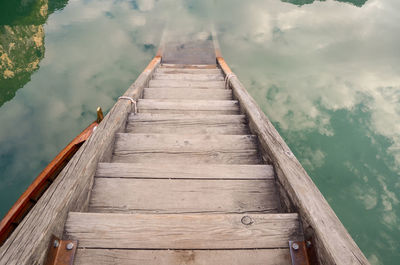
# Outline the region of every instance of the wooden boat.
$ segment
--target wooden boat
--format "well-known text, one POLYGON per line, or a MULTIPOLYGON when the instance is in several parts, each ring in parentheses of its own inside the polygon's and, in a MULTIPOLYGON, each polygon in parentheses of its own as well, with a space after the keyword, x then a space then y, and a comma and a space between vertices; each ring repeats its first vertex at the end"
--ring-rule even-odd
MULTIPOLYGON (((287 145, 221 56, 218 45, 215 45, 215 62, 208 64, 178 64, 164 59, 160 51, 137 79, 119 99, 87 141, 81 147, 0 249, 0 264, 144 264, 148 265, 195 264, 369 264, 365 257, 287 145)), ((165 58, 180 58, 169 55, 165 58)))
POLYGON ((103 114, 101 108, 97 108, 97 112, 98 116, 97 120, 92 123, 77 136, 54 158, 36 178, 33 182, 14 204, 1 221, 0 224, 0 247, 19 224, 25 216, 33 207, 51 184, 68 162, 97 127, 103 118, 103 114))

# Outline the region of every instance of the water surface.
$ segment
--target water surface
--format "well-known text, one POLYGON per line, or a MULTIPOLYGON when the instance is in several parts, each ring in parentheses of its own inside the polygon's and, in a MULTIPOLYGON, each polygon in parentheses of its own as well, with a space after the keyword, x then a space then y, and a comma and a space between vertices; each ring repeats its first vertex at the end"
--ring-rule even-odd
POLYGON ((94 119, 97 105, 107 110, 136 78, 156 52, 165 26, 169 38, 207 39, 209 26, 214 25, 226 60, 280 132, 372 264, 398 264, 400 244, 399 204, 400 188, 399 170, 400 164, 400 36, 400 2, 396 0, 328 0, 324 1, 302 0, 205 1, 185 0, 139 0, 135 1, 115 0, 46 0, 10 1, 0 0, 0 216, 4 214, 35 177, 68 142, 94 119))

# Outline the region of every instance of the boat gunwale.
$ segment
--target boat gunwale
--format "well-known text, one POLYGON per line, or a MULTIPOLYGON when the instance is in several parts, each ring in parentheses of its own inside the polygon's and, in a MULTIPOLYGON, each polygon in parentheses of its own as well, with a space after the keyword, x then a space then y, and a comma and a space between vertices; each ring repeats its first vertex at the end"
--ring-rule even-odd
MULTIPOLYGON (((58 176, 14 231, 0 248, 0 264, 16 264, 20 265, 42 264, 46 257, 50 238, 53 234, 61 238, 63 234, 64 225, 69 211, 83 211, 87 209, 95 173, 99 162, 108 162, 111 157, 115 134, 125 128, 128 115, 134 109, 131 100, 118 100, 92 134, 71 159, 58 176)), ((161 60, 161 56, 157 54, 124 94, 124 97, 136 100, 142 96, 144 90, 161 60)))
POLYGON ((6 241, 8 237, 15 229, 15 228, 24 217, 30 210, 43 194, 63 168, 78 150, 84 142, 88 139, 99 123, 96 121, 92 123, 77 136, 53 159, 42 171, 28 187, 10 209, 0 222, 0 246, 6 241))

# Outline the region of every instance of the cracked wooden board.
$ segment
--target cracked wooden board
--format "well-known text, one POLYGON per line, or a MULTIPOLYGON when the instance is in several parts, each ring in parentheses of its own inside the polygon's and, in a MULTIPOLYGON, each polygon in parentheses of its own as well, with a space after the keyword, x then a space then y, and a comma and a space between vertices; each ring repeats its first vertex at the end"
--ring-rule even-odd
POLYGON ((107 249, 78 249, 77 255, 75 259, 75 265, 101 265, 120 264, 143 265, 206 265, 287 265, 291 263, 289 249, 263 249, 241 250, 129 250, 107 249))
POLYGON ((86 213, 70 212, 65 227, 65 234, 67 238, 79 240, 79 248, 155 249, 237 249, 276 248, 287 248, 290 240, 294 241, 302 236, 297 214, 193 214, 127 214, 105 213, 86 213))
POLYGON ((151 213, 243 213, 248 212, 257 213, 277 212, 278 208, 278 200, 274 180, 216 180, 194 179, 140 179, 118 178, 96 178, 93 189, 89 205, 89 211, 93 212, 128 213, 138 213, 142 212, 151 213))
POLYGON ((249 133, 249 130, 244 115, 213 115, 213 116, 198 114, 163 114, 139 113, 135 115, 131 114, 128 119, 126 130, 127 133, 143 133, 174 134, 198 134, 241 135, 245 135, 249 133))

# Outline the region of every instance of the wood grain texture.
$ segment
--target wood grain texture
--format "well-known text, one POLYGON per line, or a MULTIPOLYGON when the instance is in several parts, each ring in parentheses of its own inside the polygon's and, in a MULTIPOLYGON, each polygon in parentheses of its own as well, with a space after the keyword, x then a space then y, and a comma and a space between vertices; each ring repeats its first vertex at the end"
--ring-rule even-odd
POLYGON ((130 214, 82 213, 70 212, 65 227, 65 234, 68 239, 79 239, 79 247, 84 248, 152 249, 232 249, 277 248, 288 248, 288 240, 296 240, 302 238, 297 214, 167 214, 130 214), (246 225, 240 222, 245 215, 251 218, 252 224, 246 225))
POLYGON ((257 142, 257 138, 250 135, 188 135, 166 134, 130 134, 118 133, 116 137, 113 162, 157 163, 162 160, 165 163, 202 163, 219 164, 223 163, 236 164, 260 164, 261 161, 258 155, 257 142))
POLYGON ((135 113, 130 113, 128 118, 128 122, 139 122, 144 121, 142 122, 152 121, 156 122, 161 121, 177 121, 177 122, 181 121, 185 121, 198 120, 203 122, 210 121, 210 123, 214 123, 214 122, 218 123, 222 122, 224 123, 243 124, 247 124, 247 120, 245 115, 237 114, 239 115, 215 115, 211 116, 206 114, 161 114, 141 113, 133 114, 135 113))
MULTIPOLYGON (((241 108, 247 116, 249 120, 251 129, 254 134, 258 135, 262 149, 271 159, 276 170, 278 180, 288 195, 290 200, 294 205, 300 215, 305 231, 310 231, 310 235, 305 236, 313 236, 315 240, 318 254, 321 264, 326 264, 330 265, 339 264, 369 264, 369 263, 325 199, 287 145, 254 100, 248 93, 237 77, 233 76, 230 80, 230 84, 233 90, 235 98, 240 101, 241 108)), ((223 65, 220 66, 225 71, 223 65)))
POLYGON ((181 69, 218 69, 216 64, 176 64, 162 63, 159 68, 162 69, 176 68, 181 69))
MULTIPOLYGON (((98 163, 113 142, 115 133, 124 127, 128 113, 131 111, 131 102, 124 100, 120 100, 114 106, 90 137, 82 146, 28 214, 14 232, 0 249, 0 264, 16 265, 22 265, 41 264, 46 254, 51 233, 61 237, 66 216, 69 211, 81 211, 87 208, 89 192, 93 182, 94 176, 98 163)), ((141 95, 143 89, 148 82, 155 68, 160 63, 160 57, 155 57, 148 66, 126 92, 124 95, 137 98, 141 95)))
POLYGON ((153 76, 153 80, 162 80, 191 81, 223 81, 224 79, 223 75, 221 74, 194 74, 188 73, 174 74, 158 73, 154 73, 153 76))
POLYGON ((274 181, 268 180, 222 180, 188 179, 138 179, 116 178, 96 178, 90 201, 89 208, 89 212, 130 213, 150 212, 153 213, 243 213, 247 212, 258 213, 277 212, 278 206, 278 198, 276 192, 274 181))
POLYGON ((181 39, 182 35, 187 35, 186 33, 176 34, 169 32, 168 34, 168 38, 165 38, 163 53, 163 63, 184 64, 214 64, 216 61, 215 56, 213 52, 214 49, 212 41, 209 39, 199 39, 195 37, 189 37, 185 39, 181 39))
POLYGON ((78 249, 74 264, 77 265, 111 265, 109 264, 118 265, 128 264, 133 265, 287 265, 291 263, 290 258, 290 254, 288 249, 263 249, 241 250, 144 250, 92 249, 78 249))
POLYGON ((135 115, 129 115, 128 122, 126 128, 126 132, 131 133, 159 133, 163 134, 167 133, 180 134, 217 134, 240 135, 248 134, 249 130, 248 126, 245 122, 245 115, 216 115, 208 116, 210 115, 170 114, 161 114, 139 113, 135 115))
POLYGON ((155 73, 166 74, 210 74, 223 74, 223 72, 219 69, 197 69, 177 68, 164 68, 160 67, 156 69, 155 73))
POLYGON ((173 88, 144 88, 144 99, 177 99, 200 100, 232 100, 232 90, 228 89, 214 89, 216 90, 203 89, 189 88, 191 89, 173 88))
POLYGON ((149 83, 149 87, 178 87, 197 88, 201 88, 220 89, 225 89, 225 86, 224 81, 187 81, 167 80, 151 80, 149 83))
POLYGON ((96 177, 113 178, 136 178, 171 179, 226 179, 237 180, 241 179, 245 180, 248 179, 259 180, 263 179, 268 180, 274 180, 274 171, 272 165, 210 165, 204 164, 200 165, 182 164, 163 164, 159 163, 155 165, 149 164, 134 163, 130 164, 124 163, 99 163, 97 170, 96 177))
POLYGON ((226 115, 239 114, 239 105, 237 101, 231 100, 171 100, 149 99, 142 99, 138 101, 138 113, 155 113, 178 114, 209 114, 211 115, 222 114, 226 115))

